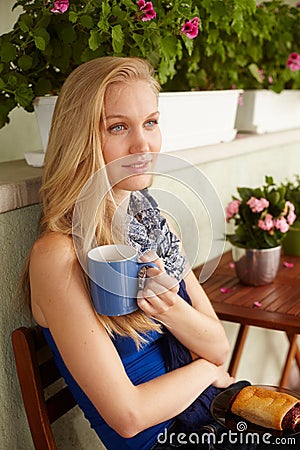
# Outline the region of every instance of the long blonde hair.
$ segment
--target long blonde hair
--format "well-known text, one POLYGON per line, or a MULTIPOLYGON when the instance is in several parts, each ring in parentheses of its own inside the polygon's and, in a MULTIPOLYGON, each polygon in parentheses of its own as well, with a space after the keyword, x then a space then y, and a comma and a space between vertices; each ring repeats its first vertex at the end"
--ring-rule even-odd
MULTIPOLYGON (((153 76, 153 69, 147 62, 138 58, 104 57, 92 60, 81 65, 72 72, 66 80, 57 99, 51 127, 45 161, 41 191, 43 209, 40 226, 40 233, 45 233, 51 231, 59 232, 69 236, 73 235, 72 226, 72 220, 76 202, 83 188, 91 177, 98 171, 104 168, 105 164, 102 152, 101 135, 101 126, 104 120, 104 99, 108 87, 115 83, 141 80, 147 82, 158 97, 159 86, 153 76)), ((138 343, 141 333, 154 329, 160 329, 158 325, 146 316, 141 310, 137 311, 124 317, 115 317, 97 316, 110 334, 114 332, 123 335, 131 335, 138 343)), ((99 206, 97 213, 97 220, 93 229, 97 244, 101 245, 112 243, 111 224, 113 215, 115 211, 115 206, 112 190, 108 189, 107 194, 99 206)), ((30 306, 29 260, 25 266, 23 278, 23 293, 25 297, 25 302, 30 306)))

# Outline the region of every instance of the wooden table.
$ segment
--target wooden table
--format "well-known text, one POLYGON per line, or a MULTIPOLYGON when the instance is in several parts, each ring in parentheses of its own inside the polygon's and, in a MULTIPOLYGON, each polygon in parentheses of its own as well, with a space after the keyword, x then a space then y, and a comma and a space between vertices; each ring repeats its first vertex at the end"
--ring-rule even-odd
MULTIPOLYGON (((297 338, 300 333, 300 257, 294 257, 282 256, 279 271, 273 283, 264 286, 254 287, 241 284, 236 276, 232 261, 231 252, 227 252, 223 256, 216 270, 210 278, 202 285, 211 301, 219 319, 240 324, 239 330, 228 370, 234 376, 236 375, 249 327, 254 326, 275 330, 285 331, 290 343, 280 382, 280 387, 286 387, 293 359, 295 358, 300 371, 300 354, 297 344, 297 338), (293 267, 288 268, 284 266, 284 262, 293 263, 293 267), (226 288, 227 292, 222 293, 220 288, 226 288), (262 307, 255 306, 254 302, 258 302, 262 307)), ((199 267, 193 270, 198 278, 202 267, 199 267)))

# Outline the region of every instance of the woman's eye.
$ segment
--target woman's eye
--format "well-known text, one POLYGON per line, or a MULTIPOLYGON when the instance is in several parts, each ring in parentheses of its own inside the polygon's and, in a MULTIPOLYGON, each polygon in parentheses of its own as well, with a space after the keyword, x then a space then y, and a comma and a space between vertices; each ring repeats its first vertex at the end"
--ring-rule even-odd
POLYGON ((119 132, 124 130, 125 129, 124 125, 120 124, 116 124, 118 125, 114 125, 109 128, 110 131, 115 132, 119 132))
POLYGON ((146 122, 145 126, 148 127, 152 127, 158 124, 158 121, 156 120, 148 120, 150 121, 146 122))

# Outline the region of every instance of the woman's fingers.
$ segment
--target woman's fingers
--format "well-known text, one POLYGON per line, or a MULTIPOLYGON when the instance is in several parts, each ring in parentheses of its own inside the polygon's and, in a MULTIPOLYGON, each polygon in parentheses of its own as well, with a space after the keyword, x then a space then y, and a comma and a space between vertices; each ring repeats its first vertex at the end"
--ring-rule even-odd
POLYGON ((160 259, 156 252, 152 251, 150 251, 141 256, 140 260, 143 262, 152 262, 162 271, 164 271, 164 264, 161 258, 160 259))
POLYGON ((145 287, 151 289, 156 295, 160 295, 170 291, 177 294, 179 287, 178 280, 173 277, 169 276, 166 272, 157 271, 156 269, 152 268, 147 268, 147 277, 145 287))

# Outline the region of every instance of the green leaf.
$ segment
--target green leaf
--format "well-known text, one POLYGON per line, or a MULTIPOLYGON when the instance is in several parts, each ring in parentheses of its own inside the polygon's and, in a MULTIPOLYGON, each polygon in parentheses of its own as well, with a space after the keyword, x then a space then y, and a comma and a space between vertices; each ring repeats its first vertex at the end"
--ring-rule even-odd
POLYGON ((265 183, 269 186, 274 185, 274 180, 272 176, 265 176, 265 183))
POLYGON ((167 58, 173 58, 177 53, 177 39, 173 36, 167 36, 166 38, 162 39, 161 40, 161 46, 162 52, 165 56, 167 58))
POLYGON ((73 24, 77 23, 78 19, 78 17, 79 17, 77 13, 73 11, 70 11, 69 14, 69 18, 70 22, 75 23, 73 24))
POLYGON ((121 53, 123 49, 124 43, 124 37, 121 25, 117 25, 112 28, 112 43, 113 49, 115 53, 121 53))
POLYGON ((0 90, 3 90, 4 89, 6 85, 2 78, 0 78, 0 90))
POLYGON ((94 51, 95 50, 97 50, 101 42, 101 40, 98 32, 94 30, 91 30, 90 35, 90 37, 88 41, 89 45, 89 48, 94 51))
POLYGON ((7 82, 10 89, 15 89, 17 87, 18 81, 17 77, 14 75, 9 75, 8 78, 7 82))
POLYGON ((25 14, 20 15, 18 22, 18 24, 20 28, 23 32, 28 32, 32 29, 33 25, 33 20, 31 16, 27 14, 23 13, 25 14))
POLYGON ((33 59, 31 56, 27 55, 22 55, 18 60, 18 66, 23 70, 27 70, 31 68, 32 67, 33 59))
POLYGON ((33 90, 24 84, 22 85, 20 85, 15 92, 15 99, 18 104, 23 107, 25 107, 29 105, 32 101, 34 97, 34 95, 33 90))
POLYGON ((267 197, 272 206, 278 205, 277 204, 280 200, 280 193, 275 191, 271 191, 267 197))
POLYGON ((94 22, 91 16, 87 15, 83 15, 81 16, 79 21, 82 26, 88 29, 89 29, 93 28, 94 24, 94 22))
POLYGON ((51 93, 52 89, 52 87, 51 82, 47 79, 43 77, 40 77, 35 85, 35 90, 34 88, 35 94, 35 96, 42 96, 48 93, 51 93))
POLYGON ((65 25, 61 31, 60 32, 60 33, 62 40, 65 44, 69 44, 73 43, 76 39, 76 33, 71 24, 67 25, 65 25))
POLYGON ((38 29, 34 31, 34 38, 35 44, 38 49, 42 51, 44 51, 50 40, 50 36, 46 29, 42 28, 38 28, 38 29))
POLYGON ((8 42, 4 42, 1 46, 0 51, 0 57, 3 62, 9 62, 15 59, 16 57, 17 52, 16 51, 16 47, 12 44, 8 42))
POLYGON ((248 66, 248 68, 253 77, 260 83, 264 82, 261 74, 257 65, 253 63, 248 66))
POLYGON ((1 128, 7 123, 9 123, 9 119, 8 115, 9 113, 16 105, 14 101, 10 99, 4 99, 0 98, 0 128, 1 128), (8 104, 7 100, 8 100, 12 103, 10 104, 8 104))
POLYGON ((0 63, 0 72, 1 74, 4 68, 4 64, 0 63))
POLYGON ((237 190, 241 198, 241 199, 246 201, 251 197, 252 193, 252 189, 248 188, 239 187, 241 188, 237 188, 237 190))

